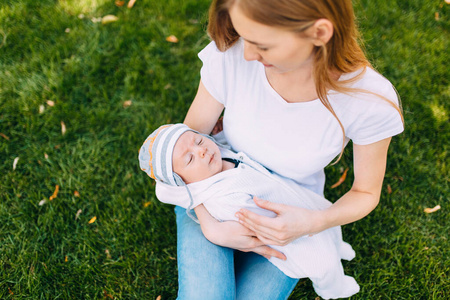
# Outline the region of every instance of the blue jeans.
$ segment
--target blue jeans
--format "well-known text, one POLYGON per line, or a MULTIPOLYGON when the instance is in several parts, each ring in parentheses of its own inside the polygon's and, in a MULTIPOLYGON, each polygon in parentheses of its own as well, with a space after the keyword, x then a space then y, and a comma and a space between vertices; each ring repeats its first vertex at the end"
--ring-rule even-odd
POLYGON ((260 300, 269 299, 287 299, 298 281, 285 275, 265 258, 252 252, 246 253, 215 245, 207 240, 204 236, 199 225, 190 219, 183 208, 177 206, 175 209, 177 226, 177 253, 179 285, 178 300, 192 300, 196 299, 207 300, 231 300, 236 299, 249 300, 256 299, 260 300))

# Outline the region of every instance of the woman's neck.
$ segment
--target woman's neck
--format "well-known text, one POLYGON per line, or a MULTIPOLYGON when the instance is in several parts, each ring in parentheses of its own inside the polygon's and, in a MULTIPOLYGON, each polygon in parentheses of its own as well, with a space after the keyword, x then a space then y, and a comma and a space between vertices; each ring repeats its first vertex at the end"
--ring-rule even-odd
POLYGON ((312 67, 306 67, 301 69, 290 72, 282 73, 271 72, 270 69, 266 69, 266 76, 268 81, 274 90, 288 103, 305 102, 314 100, 318 98, 314 81, 312 74, 312 67))

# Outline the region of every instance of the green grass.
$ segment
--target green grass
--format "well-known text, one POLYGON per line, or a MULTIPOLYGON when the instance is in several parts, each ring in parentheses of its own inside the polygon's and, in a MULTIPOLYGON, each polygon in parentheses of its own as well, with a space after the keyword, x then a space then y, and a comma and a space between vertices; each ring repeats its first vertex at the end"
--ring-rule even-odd
MULTIPOLYGON (((201 64, 196 55, 208 42, 205 32, 209 0, 139 0, 133 9, 115 6, 113 0, 16 0, 4 0, 0 5, 0 134, 0 167, 0 299, 155 299, 159 294, 164 299, 175 299, 177 288, 175 220, 172 207, 158 203, 150 180, 138 167, 137 152, 142 142, 151 130, 164 123, 182 121, 196 90, 201 64), (109 14, 118 15, 119 21, 105 25, 90 19, 109 14), (172 34, 179 38, 179 43, 169 43, 164 39, 172 34), (57 198, 48 201, 57 184, 61 187, 57 198), (61 134, 61 120, 66 124, 66 135, 61 134), (132 99, 132 105, 124 109, 123 102, 132 99), (46 105, 47 99, 56 102, 53 107, 46 105), (94 215, 98 219, 92 224, 87 223, 94 215), (13 162, 17 156, 19 160, 14 171, 13 162), (39 114, 41 104, 46 110, 39 114), (47 203, 38 205, 45 198, 47 203)), ((356 0, 355 7, 369 57, 378 70, 394 83, 402 97, 407 130, 392 141, 382 199, 377 209, 361 221, 343 227, 344 235, 357 252, 357 258, 344 265, 347 273, 355 277, 361 286, 361 291, 353 299, 444 299, 450 297, 449 204, 449 113, 450 93, 448 60, 450 6, 443 1, 396 0, 390 1, 356 0), (442 209, 432 214, 425 214, 422 209, 441 204, 442 209), (393 193, 386 192, 389 184, 393 193)), ((328 187, 337 180, 343 167, 351 166, 351 153, 347 152, 339 164, 327 168, 328 187)), ((308 280, 301 280, 290 299, 312 299, 316 296, 308 280)), ((348 178, 343 185, 326 193, 331 200, 338 197, 351 185, 348 178)))

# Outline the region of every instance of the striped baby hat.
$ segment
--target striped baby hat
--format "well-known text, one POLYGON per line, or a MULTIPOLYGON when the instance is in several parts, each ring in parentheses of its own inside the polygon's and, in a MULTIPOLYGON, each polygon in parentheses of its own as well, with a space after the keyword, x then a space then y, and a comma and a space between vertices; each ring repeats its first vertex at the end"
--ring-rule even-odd
POLYGON ((151 178, 173 186, 184 186, 185 184, 179 175, 173 172, 172 165, 172 157, 175 144, 181 135, 187 131, 194 131, 184 124, 179 123, 177 124, 169 124, 161 126, 149 135, 141 147, 139 153, 139 158, 140 168, 150 176, 151 178))

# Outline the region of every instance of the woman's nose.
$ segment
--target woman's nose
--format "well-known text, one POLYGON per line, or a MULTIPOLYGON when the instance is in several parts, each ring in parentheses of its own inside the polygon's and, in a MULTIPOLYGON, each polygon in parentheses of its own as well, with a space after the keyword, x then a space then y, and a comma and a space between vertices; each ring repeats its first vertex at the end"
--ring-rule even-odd
POLYGON ((256 46, 246 41, 244 41, 244 59, 248 61, 259 60, 261 57, 256 48, 256 46))

